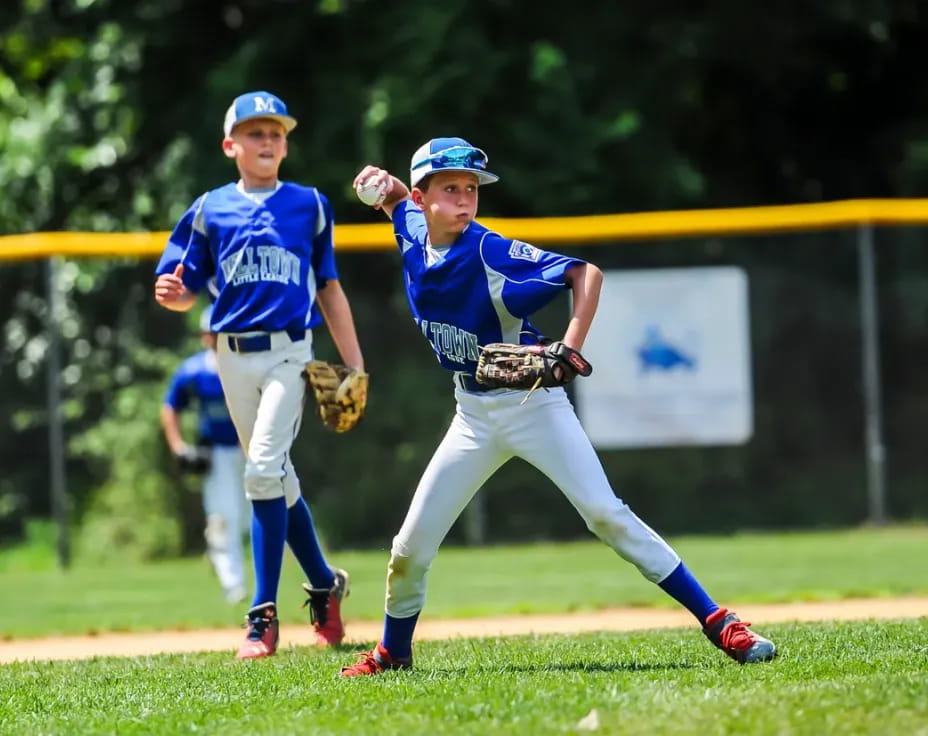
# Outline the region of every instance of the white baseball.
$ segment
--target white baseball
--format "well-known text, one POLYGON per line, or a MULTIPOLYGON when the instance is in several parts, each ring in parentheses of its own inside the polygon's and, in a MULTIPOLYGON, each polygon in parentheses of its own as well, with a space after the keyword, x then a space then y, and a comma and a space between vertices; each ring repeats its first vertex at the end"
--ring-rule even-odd
POLYGON ((359 184, 356 188, 356 193, 360 201, 364 204, 369 206, 373 206, 382 202, 384 198, 384 194, 386 185, 366 181, 359 184))

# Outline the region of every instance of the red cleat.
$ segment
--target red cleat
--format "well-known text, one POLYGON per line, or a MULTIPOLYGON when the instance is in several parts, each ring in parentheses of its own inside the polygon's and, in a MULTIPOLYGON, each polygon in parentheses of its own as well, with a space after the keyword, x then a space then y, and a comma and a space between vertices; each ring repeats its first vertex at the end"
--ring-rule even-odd
POLYGON ((749 630, 750 623, 743 622, 733 613, 724 608, 721 608, 707 618, 703 631, 707 638, 730 657, 741 664, 762 662, 771 660, 778 654, 773 642, 749 630))
POLYGON ((303 605, 310 607, 310 619, 316 635, 316 646, 337 646, 343 641, 345 634, 345 629, 340 610, 341 601, 349 594, 349 577, 346 571, 339 569, 333 569, 335 579, 333 585, 330 589, 315 589, 304 583, 303 588, 309 597, 303 605))
POLYGON ((388 670, 403 670, 412 668, 412 655, 406 658, 393 658, 380 642, 379 642, 374 649, 360 654, 358 663, 341 669, 340 677, 350 677, 379 674, 388 670))
POLYGON ((277 616, 276 605, 272 602, 267 602, 254 607, 247 612, 245 625, 248 630, 246 637, 237 654, 238 659, 253 659, 271 656, 275 654, 279 639, 279 624, 277 616))

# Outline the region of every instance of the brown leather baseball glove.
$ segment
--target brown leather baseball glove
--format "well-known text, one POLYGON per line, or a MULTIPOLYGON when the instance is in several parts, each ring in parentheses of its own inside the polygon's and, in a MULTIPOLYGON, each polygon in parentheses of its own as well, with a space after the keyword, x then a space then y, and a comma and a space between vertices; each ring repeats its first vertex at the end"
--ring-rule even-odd
POLYGON ((343 365, 315 360, 306 364, 306 378, 313 391, 317 406, 317 414, 324 425, 338 433, 344 433, 354 428, 364 415, 368 396, 369 376, 366 372, 353 370, 343 365))
POLYGON ((593 367, 579 352, 558 341, 547 344, 522 345, 506 343, 492 343, 482 347, 475 376, 478 383, 490 387, 518 390, 564 386, 579 376, 590 376, 593 367))

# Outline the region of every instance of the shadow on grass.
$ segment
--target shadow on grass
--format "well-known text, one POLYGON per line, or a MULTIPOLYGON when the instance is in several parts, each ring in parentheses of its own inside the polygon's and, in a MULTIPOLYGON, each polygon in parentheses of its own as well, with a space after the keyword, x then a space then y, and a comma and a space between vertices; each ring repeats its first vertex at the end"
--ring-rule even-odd
MULTIPOLYGON (((549 672, 597 672, 610 673, 623 672, 630 673, 641 672, 682 671, 696 669, 702 665, 684 661, 673 663, 620 662, 596 663, 576 661, 552 662, 533 664, 512 664, 503 666, 467 665, 452 668, 415 665, 412 671, 403 671, 403 675, 415 672, 426 674, 430 677, 510 673, 539 674, 549 672)), ((333 648, 340 652, 347 652, 357 657, 374 648, 378 642, 373 641, 367 646, 361 643, 343 644, 333 648)))
POLYGON ((551 672, 601 672, 605 673, 626 672, 641 672, 687 670, 695 669, 697 665, 686 663, 673 663, 669 664, 630 662, 598 663, 582 662, 564 662, 560 663, 530 664, 526 665, 516 664, 499 667, 487 667, 483 666, 450 668, 433 668, 428 671, 433 674, 461 675, 460 674, 474 675, 496 673, 512 673, 539 674, 551 672))

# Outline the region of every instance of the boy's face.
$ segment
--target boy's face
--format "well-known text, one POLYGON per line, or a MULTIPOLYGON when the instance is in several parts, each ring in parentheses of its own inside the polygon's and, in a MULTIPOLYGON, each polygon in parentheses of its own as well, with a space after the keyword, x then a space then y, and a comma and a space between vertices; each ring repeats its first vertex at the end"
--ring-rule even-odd
POLYGON ((476 175, 468 172, 444 171, 429 175, 427 191, 423 191, 416 187, 412 191, 412 199, 415 205, 424 212, 430 233, 436 232, 453 237, 462 232, 476 216, 478 205, 478 179, 476 175))
POLYGON ((258 181, 269 180, 276 180, 279 168, 287 153, 287 141, 285 128, 278 122, 272 119, 256 118, 241 123, 232 130, 231 135, 223 139, 223 149, 227 157, 234 159, 244 179, 250 179, 258 181))

